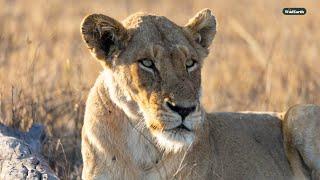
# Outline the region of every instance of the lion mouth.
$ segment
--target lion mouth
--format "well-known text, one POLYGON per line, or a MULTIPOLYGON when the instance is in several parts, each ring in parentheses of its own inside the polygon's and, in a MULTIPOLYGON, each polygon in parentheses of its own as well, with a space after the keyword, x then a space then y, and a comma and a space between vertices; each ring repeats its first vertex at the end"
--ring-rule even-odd
POLYGON ((192 131, 183 124, 182 124, 177 127, 173 129, 181 130, 184 131, 182 130, 188 131, 192 131))
POLYGON ((172 131, 181 132, 186 131, 191 132, 192 130, 187 127, 183 124, 181 123, 180 125, 170 129, 165 130, 168 131, 172 131))

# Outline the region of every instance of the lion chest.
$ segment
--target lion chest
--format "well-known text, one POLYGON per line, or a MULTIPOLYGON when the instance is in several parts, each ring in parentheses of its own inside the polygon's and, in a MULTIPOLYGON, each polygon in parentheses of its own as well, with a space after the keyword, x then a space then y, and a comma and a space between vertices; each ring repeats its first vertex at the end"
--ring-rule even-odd
POLYGON ((151 137, 148 136, 147 133, 142 134, 142 132, 138 131, 139 130, 132 128, 128 128, 130 129, 127 129, 128 134, 127 139, 127 146, 128 152, 131 156, 134 164, 135 165, 143 172, 155 166, 159 161, 161 154, 157 149, 155 145, 156 144, 151 143, 151 137))

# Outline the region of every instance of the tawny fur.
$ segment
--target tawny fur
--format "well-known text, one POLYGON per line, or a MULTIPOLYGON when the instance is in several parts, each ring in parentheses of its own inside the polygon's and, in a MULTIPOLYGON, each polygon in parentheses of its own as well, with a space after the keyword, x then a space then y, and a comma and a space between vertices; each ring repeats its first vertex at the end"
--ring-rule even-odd
POLYGON ((320 106, 312 105, 298 105, 290 108, 286 114, 283 124, 284 141, 285 147, 285 151, 289 160, 295 176, 301 179, 320 179, 320 114, 320 106))
POLYGON ((98 78, 88 97, 82 134, 82 153, 84 165, 82 179, 89 179, 262 179, 288 179, 296 175, 300 178, 317 177, 317 170, 319 163, 319 143, 313 135, 320 137, 313 128, 307 137, 300 134, 310 128, 306 125, 299 131, 291 127, 306 118, 319 128, 319 109, 313 111, 307 117, 303 113, 308 110, 302 110, 299 116, 289 114, 284 122, 280 119, 281 113, 256 113, 252 112, 232 113, 205 113, 199 101, 201 86, 201 66, 216 32, 216 21, 209 9, 200 12, 184 26, 179 26, 164 17, 160 16, 138 13, 129 17, 121 23, 109 17, 99 14, 91 15, 85 18, 82 24, 82 32, 83 38, 91 52, 103 64, 104 70, 98 78), (178 115, 170 110, 166 104, 169 100, 173 104, 185 107, 194 106, 195 110, 183 120, 178 115), (143 67, 140 60, 145 58, 152 59, 154 63, 154 69, 143 67), (197 63, 192 69, 186 69, 186 60, 195 59, 197 63), (299 161, 295 161, 296 156, 290 154, 292 149, 299 152, 303 159, 299 161), (182 123, 191 131, 175 131, 176 127, 182 123), (314 147, 306 152, 305 147, 299 148, 299 139, 306 147, 314 147), (306 137, 315 139, 306 142, 306 137), (290 121, 296 117, 298 121, 290 121), (299 168, 294 167, 299 162, 299 168))

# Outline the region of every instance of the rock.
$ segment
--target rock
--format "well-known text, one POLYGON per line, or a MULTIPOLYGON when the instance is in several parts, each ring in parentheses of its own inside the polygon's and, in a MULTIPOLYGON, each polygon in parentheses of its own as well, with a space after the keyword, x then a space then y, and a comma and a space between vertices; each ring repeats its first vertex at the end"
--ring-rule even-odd
POLYGON ((50 168, 47 163, 41 155, 42 142, 43 142, 45 135, 44 127, 40 125, 34 125, 30 128, 29 132, 24 133, 5 126, 0 123, 0 179, 7 180, 57 180, 59 179, 50 168))

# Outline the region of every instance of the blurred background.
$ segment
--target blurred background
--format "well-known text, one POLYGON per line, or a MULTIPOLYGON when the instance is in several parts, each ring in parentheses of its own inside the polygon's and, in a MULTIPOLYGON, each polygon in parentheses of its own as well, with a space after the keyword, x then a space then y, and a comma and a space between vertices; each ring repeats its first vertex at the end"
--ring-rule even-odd
POLYGON ((203 103, 206 111, 284 111, 290 106, 301 103, 311 103, 320 104, 320 1, 316 0, 226 0, 222 1, 214 0, 178 0, 174 1, 170 0, 157 1, 153 0, 110 0, 106 1, 100 0, 88 1, 66 0, 0 0, 0 122, 25 131, 34 123, 42 123, 46 125, 49 136, 46 141, 44 153, 51 166, 62 179, 80 179, 81 171, 80 135, 86 98, 89 90, 102 68, 91 56, 82 41, 79 30, 81 21, 84 16, 91 13, 102 13, 120 20, 135 12, 144 11, 165 16, 180 25, 184 25, 197 12, 204 8, 211 8, 218 21, 218 32, 211 48, 211 53, 206 60, 203 70, 203 103), (284 16, 281 11, 285 7, 303 7, 307 9, 307 14, 303 16, 284 16))

